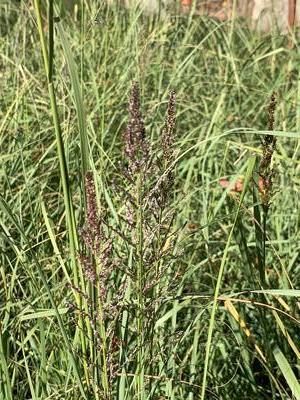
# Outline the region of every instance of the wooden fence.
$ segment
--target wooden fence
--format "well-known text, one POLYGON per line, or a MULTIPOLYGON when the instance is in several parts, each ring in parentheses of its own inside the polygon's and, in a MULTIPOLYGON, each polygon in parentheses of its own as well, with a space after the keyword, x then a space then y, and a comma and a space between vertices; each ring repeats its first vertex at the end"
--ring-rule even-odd
MULTIPOLYGON (((144 12, 149 13, 155 13, 160 12, 162 16, 174 11, 188 12, 192 9, 198 14, 207 14, 221 20, 229 19, 234 15, 245 19, 249 22, 251 27, 255 28, 261 31, 267 32, 276 27, 283 33, 287 33, 290 29, 300 26, 300 0, 105 0, 107 3, 112 4, 118 2, 122 4, 126 7, 130 7, 135 4, 139 3, 144 12), (236 6, 234 11, 234 5, 236 6)), ((69 5, 74 4, 77 0, 62 0, 69 5)), ((97 0, 85 0, 92 2, 97 0)))

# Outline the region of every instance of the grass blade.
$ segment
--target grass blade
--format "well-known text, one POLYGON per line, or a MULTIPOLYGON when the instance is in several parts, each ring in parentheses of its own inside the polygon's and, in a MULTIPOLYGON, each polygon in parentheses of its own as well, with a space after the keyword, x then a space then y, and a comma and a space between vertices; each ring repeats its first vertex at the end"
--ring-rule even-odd
POLYGON ((211 314, 207 338, 205 356, 204 369, 200 399, 203 400, 205 399, 205 395, 207 382, 209 359, 211 347, 216 314, 218 301, 218 298, 224 272, 227 262, 227 258, 230 245, 234 230, 237 223, 242 204, 247 190, 250 179, 251 179, 256 160, 255 155, 249 159, 247 171, 245 177, 244 187, 241 196, 239 204, 237 208, 236 215, 228 237, 225 249, 223 255, 219 271, 216 285, 214 295, 214 299, 211 314))
MULTIPOLYGON (((30 254, 35 263, 37 270, 48 296, 55 314, 62 335, 70 356, 70 361, 72 365, 79 388, 83 399, 87 399, 82 383, 81 379, 75 358, 72 351, 71 346, 62 319, 55 302, 53 297, 45 275, 43 269, 40 264, 39 261, 34 253, 34 251, 30 251, 30 254)), ((28 240, 26 235, 14 217, 11 213, 6 203, 2 197, 0 197, 0 208, 2 212, 8 219, 17 230, 24 241, 28 246, 31 250, 30 242, 28 240)))
POLYGON ((282 352, 279 347, 276 347, 273 352, 276 361, 289 387, 292 392, 294 397, 298 400, 300 400, 300 385, 288 361, 282 352))
POLYGON ((83 101, 82 92, 78 76, 78 72, 69 42, 66 35, 61 22, 57 23, 57 24, 60 37, 65 57, 68 67, 69 72, 74 95, 74 104, 76 109, 76 113, 78 121, 79 132, 80 138, 80 145, 82 173, 82 182, 84 182, 84 178, 89 168, 89 157, 88 142, 86 126, 86 115, 83 101))

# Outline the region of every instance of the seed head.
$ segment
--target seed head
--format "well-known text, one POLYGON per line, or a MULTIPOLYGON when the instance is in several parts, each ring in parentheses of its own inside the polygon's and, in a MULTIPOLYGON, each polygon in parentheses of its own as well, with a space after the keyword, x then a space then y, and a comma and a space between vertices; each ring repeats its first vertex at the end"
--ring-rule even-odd
MULTIPOLYGON (((260 179, 262 183, 261 195, 263 207, 268 210, 270 206, 270 200, 272 192, 274 171, 271 166, 272 160, 273 155, 276 148, 276 137, 273 135, 266 135, 263 142, 263 153, 259 169, 260 179)), ((275 93, 273 93, 271 97, 268 109, 268 129, 272 132, 274 129, 275 124, 275 120, 276 98, 275 93)))
POLYGON ((96 195, 94 182, 93 177, 91 172, 87 172, 85 179, 85 185, 87 202, 86 219, 86 223, 91 229, 96 230, 97 230, 98 226, 98 214, 96 200, 96 195))
POLYGON ((145 139, 145 127, 140 108, 140 96, 139 85, 135 80, 132 84, 131 91, 128 108, 130 117, 125 131, 123 136, 124 138, 124 151, 129 160, 129 166, 132 171, 130 172, 135 172, 140 169, 143 164, 147 161, 148 157, 148 144, 145 139))
POLYGON ((268 128, 270 131, 274 130, 275 118, 274 116, 276 107, 276 98, 275 93, 272 93, 268 109, 268 128))
POLYGON ((170 93, 168 104, 167 112, 166 116, 165 123, 162 134, 162 140, 163 154, 166 166, 167 165, 169 164, 173 154, 172 153, 172 149, 171 149, 174 139, 174 133, 176 117, 175 112, 176 114, 175 105, 176 99, 176 95, 174 90, 173 89, 170 93))

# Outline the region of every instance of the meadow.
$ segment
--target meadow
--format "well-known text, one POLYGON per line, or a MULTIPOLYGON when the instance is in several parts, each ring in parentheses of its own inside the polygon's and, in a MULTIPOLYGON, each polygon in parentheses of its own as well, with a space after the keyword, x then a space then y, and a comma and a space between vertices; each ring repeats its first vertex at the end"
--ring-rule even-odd
POLYGON ((53 1, 1 1, 0 6, 0 141, 1 145, 0 238, 0 400, 78 400, 179 400, 300 399, 299 300, 299 249, 300 93, 299 38, 292 33, 283 37, 274 29, 270 35, 252 31, 239 19, 221 22, 211 18, 171 12, 164 17, 143 15, 137 7, 127 10, 116 3, 110 7, 101 2, 82 0, 73 12, 61 9, 53 1))

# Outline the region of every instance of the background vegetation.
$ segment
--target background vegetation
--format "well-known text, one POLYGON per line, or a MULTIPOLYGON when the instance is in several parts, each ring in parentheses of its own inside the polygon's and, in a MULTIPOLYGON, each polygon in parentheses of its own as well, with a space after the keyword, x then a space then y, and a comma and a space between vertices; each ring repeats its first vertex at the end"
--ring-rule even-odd
POLYGON ((171 14, 163 20, 142 15, 139 10, 82 1, 71 13, 34 2, 2 1, 0 5, 0 38, 1 248, 0 399, 6 399, 250 399, 300 399, 299 376, 299 212, 299 176, 300 86, 298 38, 294 36, 262 35, 249 31, 238 21, 219 22, 209 18, 171 14), (146 129, 146 140, 138 126, 134 160, 123 152, 127 120, 135 127, 141 122, 134 80, 140 83, 141 107, 146 129), (269 154, 271 163, 267 167, 274 184, 259 188, 262 161, 269 154), (271 133, 269 105, 272 92, 276 96, 275 131, 271 133), (168 100, 171 89, 176 91, 176 130, 173 138, 172 100, 168 100), (274 133, 277 138, 276 151, 267 154, 274 133), (131 90, 131 117, 126 111, 131 90), (160 140, 170 134, 167 149, 160 140), (168 118, 163 129, 169 101, 168 118))

